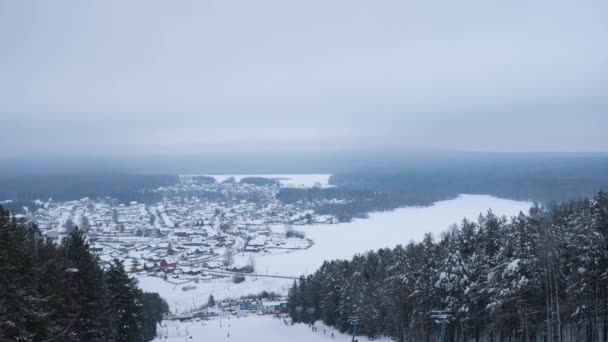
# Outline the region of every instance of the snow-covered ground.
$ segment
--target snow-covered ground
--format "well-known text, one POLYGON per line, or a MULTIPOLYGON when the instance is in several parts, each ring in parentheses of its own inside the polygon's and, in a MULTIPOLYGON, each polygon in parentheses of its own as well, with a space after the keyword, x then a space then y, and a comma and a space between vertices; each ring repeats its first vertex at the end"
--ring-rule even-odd
MULTIPOLYGON (((294 342, 328 342, 333 341, 342 342, 351 341, 351 336, 342 334, 331 328, 326 328, 319 320, 315 325, 318 331, 314 332, 305 324, 285 325, 282 319, 273 318, 269 316, 254 316, 237 318, 233 317, 229 319, 225 318, 206 321, 181 322, 177 321, 162 321, 166 327, 160 327, 157 331, 159 336, 154 341, 180 342, 185 341, 207 341, 220 342, 224 341, 245 342, 283 342, 287 341, 294 342), (335 334, 332 339, 331 333, 335 334)), ((374 340, 380 342, 387 342, 391 339, 383 338, 374 340)), ((359 336, 360 341, 366 341, 367 337, 359 336)))
MULTIPOLYGON (((297 229, 305 232, 306 236, 314 241, 314 245, 310 249, 282 254, 275 254, 256 257, 257 272, 264 273, 297 276, 314 272, 325 260, 336 259, 350 259, 355 254, 387 247, 393 247, 399 244, 404 245, 411 241, 421 241, 426 233, 431 233, 436 237, 448 229, 450 225, 461 222, 464 217, 475 221, 481 213, 486 213, 490 208, 496 215, 516 216, 520 211, 527 212, 533 203, 502 199, 485 195, 462 195, 455 199, 438 202, 428 207, 408 207, 386 212, 372 213, 368 219, 358 219, 351 222, 330 225, 326 224, 299 226, 297 229)), ((280 231, 283 227, 279 225, 276 229, 280 231)))
POLYGON ((328 187, 331 174, 256 174, 252 175, 209 175, 215 178, 217 182, 221 182, 230 177, 234 177, 237 182, 246 177, 258 177, 278 179, 281 186, 286 187, 312 187, 316 186, 321 187, 328 187))
POLYGON ((191 282, 179 285, 175 285, 165 281, 161 278, 148 276, 138 276, 139 287, 145 291, 150 292, 156 292, 167 301, 171 311, 174 313, 181 313, 194 310, 207 303, 209 295, 213 295, 216 299, 235 298, 251 294, 258 294, 263 291, 272 291, 286 295, 294 280, 273 278, 265 278, 261 277, 255 278, 247 277, 246 280, 238 284, 233 283, 230 277, 204 282, 195 283, 191 282), (191 287, 196 287, 187 291, 183 290, 184 286, 191 287))
MULTIPOLYGON (((463 195, 455 199, 438 202, 429 207, 414 207, 402 208, 392 211, 371 214, 368 219, 359 219, 349 223, 300 226, 296 228, 305 232, 307 238, 314 240, 314 244, 310 249, 256 256, 256 271, 260 274, 291 276, 297 276, 314 272, 325 260, 338 259, 350 259, 354 254, 386 247, 393 247, 399 244, 406 244, 411 240, 420 241, 427 231, 437 236, 452 224, 459 222, 464 218, 476 220, 480 213, 486 213, 491 208, 495 214, 510 216, 516 215, 521 211, 527 212, 532 203, 508 200, 482 195, 463 195)), ((294 281, 289 279, 267 278, 248 278, 240 284, 234 284, 227 278, 204 282, 184 284, 197 287, 188 291, 183 290, 183 285, 174 285, 155 277, 139 277, 141 288, 146 291, 157 292, 166 299, 172 311, 176 313, 187 311, 205 304, 209 295, 213 294, 216 299, 235 298, 249 294, 256 294, 264 290, 285 294, 294 281)), ((285 231, 283 226, 272 227, 280 232, 285 231)))

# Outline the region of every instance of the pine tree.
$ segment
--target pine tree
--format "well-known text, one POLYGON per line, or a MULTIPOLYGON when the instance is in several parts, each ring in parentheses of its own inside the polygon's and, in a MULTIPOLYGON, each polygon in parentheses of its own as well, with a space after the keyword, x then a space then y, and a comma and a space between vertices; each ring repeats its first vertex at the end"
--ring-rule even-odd
POLYGON ((103 271, 89 250, 84 234, 76 227, 59 246, 41 234, 35 225, 16 220, 11 214, 0 207, 0 339, 12 341, 129 341, 153 340, 156 332, 156 325, 168 311, 167 303, 156 294, 142 294, 133 281, 127 277, 121 265, 115 264, 107 274, 103 271), (140 333, 129 333, 125 339, 114 334, 122 330, 139 329, 140 333), (137 314, 124 316, 125 309, 137 314), (114 317, 115 312, 125 319, 114 317), (145 300, 142 308, 141 302, 142 296, 145 300), (114 318, 110 318, 110 308, 114 318))
POLYGON ((134 342, 143 340, 143 307, 141 301, 142 292, 136 286, 135 280, 129 278, 124 269, 123 263, 115 258, 106 274, 106 279, 109 292, 109 302, 112 313, 112 331, 109 340, 117 342, 134 342))
POLYGON ((145 341, 152 341, 156 336, 156 331, 158 325, 169 311, 169 307, 165 300, 156 293, 150 293, 144 292, 142 295, 142 301, 144 314, 143 321, 143 336, 145 341))
POLYGON ((464 301, 465 293, 469 287, 470 283, 468 266, 465 261, 461 253, 463 249, 463 243, 461 234, 458 228, 453 226, 446 234, 443 243, 445 244, 444 251, 444 256, 438 268, 439 278, 434 286, 441 290, 440 294, 443 306, 442 310, 451 312, 458 317, 468 314, 469 308, 464 301))
POLYGON ((110 333, 110 314, 108 302, 108 294, 103 271, 98 265, 96 257, 91 254, 85 236, 76 226, 73 231, 66 237, 61 246, 68 265, 65 271, 67 277, 66 292, 65 296, 66 312, 70 320, 70 332, 66 340, 95 342, 96 341, 106 341, 110 333))
POLYGON ((0 207, 0 275, 0 324, 0 335, 13 339, 27 340, 46 335, 41 325, 45 324, 45 318, 40 306, 48 299, 36 289, 38 284, 36 272, 37 260, 37 254, 35 250, 36 236, 35 227, 29 226, 17 221, 11 214, 0 207))
POLYGON ((210 307, 215 307, 216 304, 215 299, 213 295, 209 295, 207 304, 209 308, 210 307))
POLYGON ((298 306, 305 308, 318 303, 320 319, 344 332, 350 331, 349 317, 359 317, 360 331, 371 338, 379 334, 390 335, 398 341, 431 341, 438 337, 438 327, 430 318, 431 310, 442 309, 454 314, 447 332, 450 341, 505 341, 510 340, 556 342, 585 340, 596 342, 608 340, 608 194, 601 192, 593 200, 573 201, 547 208, 535 205, 526 216, 523 212, 509 220, 489 212, 480 216, 477 222, 464 221, 458 226, 454 226, 436 243, 428 233, 421 242, 354 256, 351 261, 328 261, 314 274, 295 282, 289 293, 290 313, 295 321, 308 319, 293 309, 298 306))

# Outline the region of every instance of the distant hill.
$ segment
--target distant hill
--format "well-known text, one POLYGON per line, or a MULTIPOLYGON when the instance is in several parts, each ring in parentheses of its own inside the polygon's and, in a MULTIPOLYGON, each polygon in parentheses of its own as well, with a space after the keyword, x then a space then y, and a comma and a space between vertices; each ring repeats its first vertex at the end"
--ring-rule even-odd
POLYGON ((177 175, 156 175, 109 173, 79 173, 69 174, 35 174, 4 176, 0 179, 0 200, 9 200, 20 202, 41 199, 45 200, 51 197, 57 200, 73 200, 85 197, 106 197, 125 198, 142 189, 155 188, 176 184, 179 180, 177 175))
POLYGON ((454 158, 423 163, 391 171, 342 173, 334 175, 330 178, 330 184, 344 188, 379 192, 399 197, 407 201, 423 202, 447 198, 460 194, 487 194, 499 197, 547 203, 554 201, 559 202, 591 196, 599 189, 608 188, 608 157, 603 156, 555 155, 539 155, 529 154, 475 159, 467 158, 460 160, 454 158))
POLYGON ((462 159, 451 156, 444 159, 419 159, 410 161, 409 164, 389 170, 362 171, 334 174, 328 182, 335 188, 319 189, 281 189, 277 197, 284 203, 295 203, 299 201, 319 204, 314 210, 319 214, 332 214, 341 221, 348 221, 355 217, 365 217, 368 212, 390 210, 404 206, 426 206, 438 201, 450 199, 462 194, 486 194, 503 198, 543 203, 552 207, 555 203, 592 196, 599 189, 608 189, 608 157, 596 155, 565 155, 529 154, 523 155, 493 154, 485 156, 462 155, 462 159), (328 202, 332 198, 340 201, 328 202))

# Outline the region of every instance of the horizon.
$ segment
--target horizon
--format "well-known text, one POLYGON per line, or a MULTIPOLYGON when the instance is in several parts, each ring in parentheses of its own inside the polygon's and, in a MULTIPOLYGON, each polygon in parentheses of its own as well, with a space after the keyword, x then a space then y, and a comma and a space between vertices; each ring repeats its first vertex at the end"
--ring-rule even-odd
POLYGON ((608 163, 608 152, 489 152, 408 150, 404 152, 396 151, 382 151, 374 153, 328 153, 323 151, 295 156, 289 153, 279 154, 222 154, 179 156, 157 156, 137 157, 95 156, 56 158, 58 157, 20 158, 0 158, 3 165, 0 176, 51 174, 118 173, 145 174, 173 174, 177 175, 190 174, 242 175, 273 174, 329 174, 359 172, 397 172, 411 170, 428 170, 438 167, 451 168, 468 166, 475 167, 486 167, 490 165, 509 163, 522 166, 529 165, 545 166, 549 164, 568 162, 572 165, 580 165, 591 162, 598 163, 608 163))

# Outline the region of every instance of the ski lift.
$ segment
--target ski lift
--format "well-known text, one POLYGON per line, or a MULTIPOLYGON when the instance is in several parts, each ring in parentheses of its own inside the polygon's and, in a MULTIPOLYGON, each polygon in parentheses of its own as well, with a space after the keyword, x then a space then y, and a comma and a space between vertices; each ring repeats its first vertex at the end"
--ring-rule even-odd
POLYGON ((441 324, 445 322, 445 323, 449 323, 453 318, 451 312, 447 311, 433 310, 430 316, 436 323, 441 324))
POLYGON ((441 324, 441 329, 440 342, 444 342, 445 341, 446 329, 448 323, 453 319, 453 315, 448 311, 433 310, 430 316, 437 324, 441 324))

